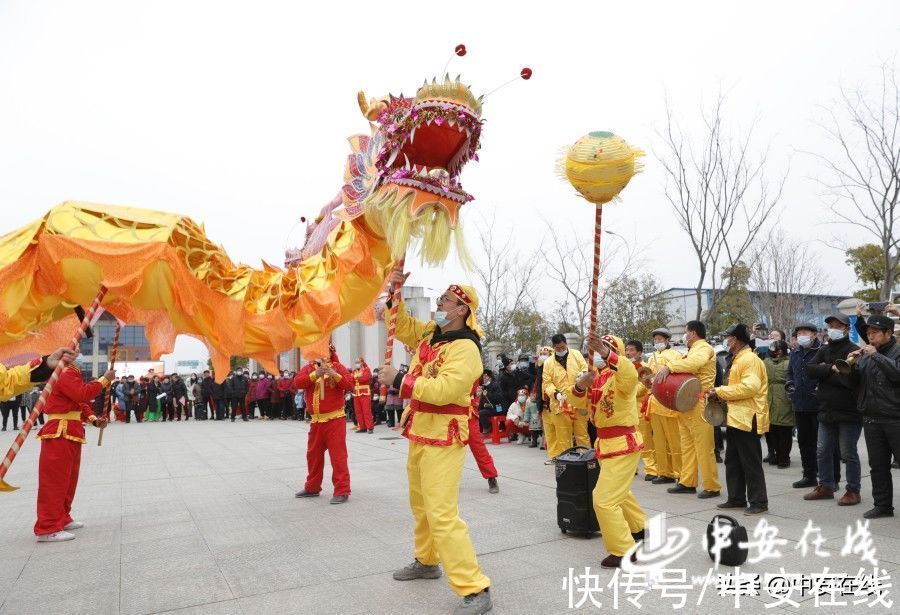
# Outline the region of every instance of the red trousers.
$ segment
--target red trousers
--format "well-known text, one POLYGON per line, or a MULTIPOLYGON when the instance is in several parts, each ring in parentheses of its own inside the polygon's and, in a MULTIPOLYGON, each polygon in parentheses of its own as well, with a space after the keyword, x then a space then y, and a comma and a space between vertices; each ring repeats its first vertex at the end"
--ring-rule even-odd
POLYGON ((371 405, 371 397, 368 395, 353 396, 354 410, 358 427, 361 431, 373 429, 374 423, 371 405))
POLYGON ((485 444, 480 429, 479 419, 477 415, 469 417, 469 437, 468 444, 471 451, 482 474, 483 478, 487 479, 497 477, 498 473, 495 466, 492 458, 485 444))
POLYGON ((343 416, 325 422, 311 423, 308 441, 307 456, 308 474, 305 485, 305 490, 312 493, 321 492, 323 476, 325 451, 328 451, 332 467, 332 480, 334 487, 334 496, 350 495, 350 479, 346 441, 346 420, 343 416))
POLYGON ((34 534, 39 535, 50 534, 61 530, 72 521, 70 513, 78 481, 82 448, 82 444, 61 437, 41 440, 41 450, 39 458, 39 473, 37 503, 37 520, 34 527, 34 534))

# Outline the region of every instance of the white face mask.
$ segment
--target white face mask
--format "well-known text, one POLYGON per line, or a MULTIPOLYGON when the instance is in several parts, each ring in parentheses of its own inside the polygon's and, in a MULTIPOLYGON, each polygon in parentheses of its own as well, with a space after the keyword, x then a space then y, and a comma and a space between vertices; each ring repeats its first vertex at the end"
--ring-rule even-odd
POLYGON ((656 351, 660 351, 666 348, 666 343, 662 342, 654 343, 654 347, 656 351))
POLYGON ((449 323, 449 319, 446 311, 438 311, 434 313, 434 320, 437 326, 441 327, 445 326, 449 323))
POLYGON ((771 344, 771 340, 762 338, 756 338, 756 348, 761 349, 765 348, 766 349, 770 348, 771 344))
POLYGON ((681 338, 682 343, 687 344, 688 344, 688 334, 686 333, 684 333, 681 338))
POLYGON ((518 363, 518 365, 519 369, 523 370, 527 370, 528 369, 529 363, 525 361, 522 361, 518 363))
POLYGON ((606 366, 606 362, 599 353, 595 353, 593 357, 593 364, 597 369, 602 369, 606 366))
POLYGON ((845 337, 845 332, 840 329, 836 329, 830 328, 827 330, 827 334, 830 340, 835 341, 839 341, 845 337))
POLYGON ((361 363, 358 362, 354 364, 356 369, 361 369, 361 363))
POLYGON ((547 357, 546 355, 540 355, 537 362, 538 366, 543 366, 544 362, 546 361, 547 357))
POLYGON ((523 395, 519 395, 518 397, 518 401, 520 404, 524 404, 525 403, 527 398, 523 395))
POLYGON ((812 340, 811 336, 805 335, 801 335, 797 337, 798 344, 802 347, 807 348, 812 345, 812 340))
POLYGON ((565 357, 568 353, 568 349, 565 349, 567 350, 561 352, 559 351, 555 351, 555 353, 556 357, 561 358, 565 357))

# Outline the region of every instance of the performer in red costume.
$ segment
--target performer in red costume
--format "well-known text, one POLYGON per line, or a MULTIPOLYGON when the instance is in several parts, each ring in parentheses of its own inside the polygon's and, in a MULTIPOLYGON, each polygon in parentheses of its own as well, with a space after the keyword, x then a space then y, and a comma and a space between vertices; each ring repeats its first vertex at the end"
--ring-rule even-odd
POLYGON ((372 372, 361 356, 357 361, 352 376, 354 385, 353 390, 353 397, 354 409, 358 427, 358 433, 374 433, 374 423, 371 404, 372 400, 371 390, 372 372))
POLYGON ((479 378, 472 387, 472 402, 468 421, 469 425, 469 434, 468 445, 475 459, 482 476, 488 481, 489 492, 493 494, 499 493, 499 487, 497 479, 498 473, 491 455, 486 446, 480 429, 478 411, 480 396, 479 392, 481 379, 479 378))
POLYGON ((303 390, 311 420, 307 451, 308 475, 303 490, 295 494, 297 498, 317 497, 321 490, 324 467, 324 456, 327 449, 332 466, 332 476, 334 491, 330 504, 342 504, 348 500, 350 493, 350 480, 346 442, 346 424, 344 408, 344 393, 353 389, 354 380, 347 369, 340 362, 332 344, 330 358, 309 363, 300 370, 295 380, 296 387, 303 390))
POLYGON ((68 531, 84 527, 82 522, 73 520, 70 514, 78 480, 82 446, 85 441, 84 421, 101 428, 106 425, 107 419, 94 416, 90 403, 107 388, 115 377, 115 370, 109 370, 99 379, 84 384, 80 370, 75 365, 68 365, 62 372, 47 399, 44 410, 48 420, 36 437, 41 440, 37 504, 37 520, 33 529, 39 542, 55 542, 72 540, 76 536, 68 531))

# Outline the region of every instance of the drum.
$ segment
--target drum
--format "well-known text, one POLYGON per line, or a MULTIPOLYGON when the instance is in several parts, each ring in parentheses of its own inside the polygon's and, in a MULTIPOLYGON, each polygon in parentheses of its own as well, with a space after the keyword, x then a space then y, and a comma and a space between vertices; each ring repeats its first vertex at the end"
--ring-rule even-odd
POLYGON ((707 400, 704 412, 704 417, 707 423, 714 427, 720 427, 726 423, 727 415, 727 406, 725 402, 714 400, 707 400))
POLYGON ((667 408, 681 412, 689 411, 696 406, 702 388, 699 379, 690 374, 683 373, 679 374, 671 374, 661 383, 654 382, 652 389, 653 395, 661 404, 667 408))

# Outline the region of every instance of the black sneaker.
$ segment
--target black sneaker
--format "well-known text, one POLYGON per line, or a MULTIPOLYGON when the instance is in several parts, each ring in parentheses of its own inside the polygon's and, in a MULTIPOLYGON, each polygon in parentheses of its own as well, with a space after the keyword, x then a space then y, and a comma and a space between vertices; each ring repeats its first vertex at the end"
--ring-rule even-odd
POLYGON ((673 484, 677 481, 673 478, 660 476, 650 482, 652 484, 656 485, 663 484, 673 484))
POLYGON ((893 510, 877 507, 875 507, 864 513, 863 517, 867 519, 873 519, 893 517, 894 515, 893 510))
POLYGON ((644 480, 648 482, 651 481, 653 481, 659 477, 655 475, 651 475, 647 474, 646 476, 645 474, 644 480))
POLYGON ((319 497, 320 493, 316 492, 315 493, 304 490, 296 493, 295 496, 297 498, 304 498, 319 497))
POLYGON ((667 489, 667 492, 673 494, 696 494, 697 491, 695 487, 689 487, 679 483, 674 487, 667 489))
POLYGON ((745 510, 744 515, 747 516, 759 515, 768 511, 768 507, 766 506, 751 505, 745 510))
POLYGON ((631 535, 634 541, 637 542, 641 541, 645 539, 645 530, 640 530, 639 532, 635 532, 631 533, 631 535))
POLYGON ((792 486, 794 489, 817 487, 817 481, 813 478, 804 477, 800 480, 793 483, 792 486))
POLYGON ((703 490, 697 495, 698 499, 707 499, 720 497, 720 491, 703 490))
POLYGON ((499 493, 499 489, 498 482, 496 477, 488 478, 489 493, 494 494, 499 493))

